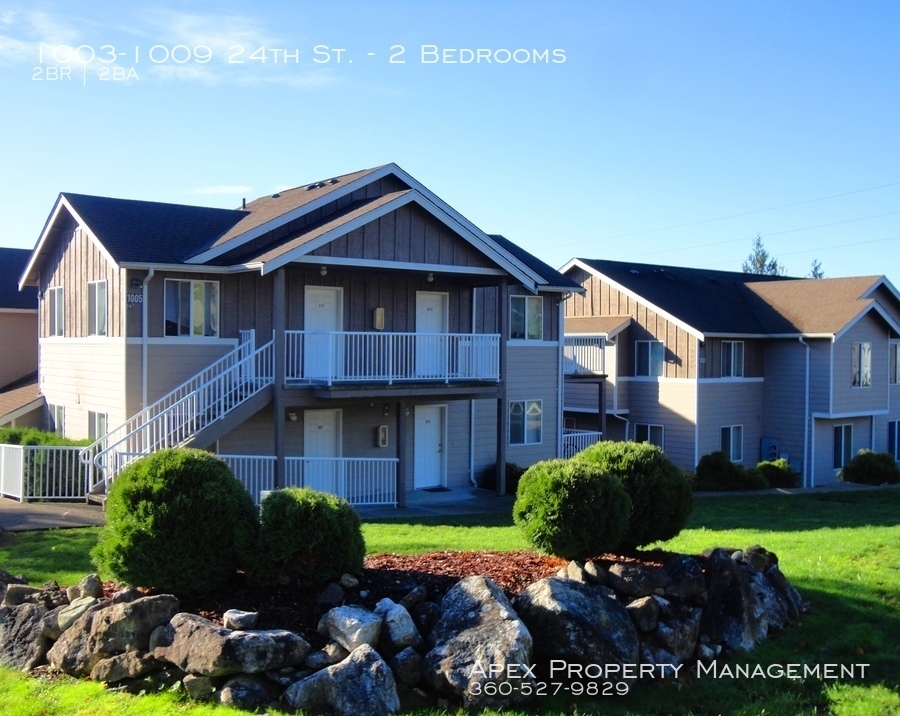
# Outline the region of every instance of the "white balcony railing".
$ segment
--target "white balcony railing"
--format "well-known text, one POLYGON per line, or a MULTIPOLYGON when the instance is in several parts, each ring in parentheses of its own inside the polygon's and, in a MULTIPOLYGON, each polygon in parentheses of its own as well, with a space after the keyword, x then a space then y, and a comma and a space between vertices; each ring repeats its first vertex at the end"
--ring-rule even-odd
POLYGON ((34 499, 39 500, 76 500, 85 498, 86 480, 86 469, 79 460, 82 447, 0 445, 0 494, 22 501, 34 499))
POLYGON ((561 457, 565 458, 569 458, 600 441, 602 438, 602 433, 598 431, 593 431, 570 429, 563 429, 563 442, 561 452, 561 457))
POLYGON ((407 381, 451 382, 456 381, 499 381, 500 336, 495 334, 287 331, 285 337, 285 380, 290 383, 376 382, 392 383, 407 381))
POLYGON ((566 336, 564 340, 564 370, 566 375, 589 375, 605 373, 605 362, 604 357, 606 340, 604 336, 566 336))
POLYGON ((398 458, 287 457, 286 462, 286 486, 310 487, 317 490, 334 494, 355 505, 397 505, 396 481, 398 458))

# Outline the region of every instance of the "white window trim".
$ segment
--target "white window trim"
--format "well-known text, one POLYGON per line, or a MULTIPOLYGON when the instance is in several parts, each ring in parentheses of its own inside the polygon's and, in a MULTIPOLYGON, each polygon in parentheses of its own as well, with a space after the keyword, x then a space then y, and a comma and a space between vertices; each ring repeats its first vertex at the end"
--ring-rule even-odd
POLYGON ((105 436, 108 431, 108 414, 104 412, 88 410, 88 437, 93 440, 97 440, 105 436), (100 430, 100 421, 101 417, 103 430, 100 430))
POLYGON ((514 447, 540 445, 543 443, 543 401, 540 399, 524 399, 522 400, 509 400, 507 406, 507 446, 514 447), (531 442, 528 441, 527 412, 527 407, 528 403, 539 403, 541 411, 540 436, 540 440, 531 442), (513 404, 521 402, 523 413, 523 442, 514 444, 511 440, 511 421, 509 418, 509 413, 513 404))
POLYGON ((648 340, 636 340, 634 343, 634 359, 635 377, 656 378, 664 377, 665 371, 665 346, 664 342, 656 339, 648 340), (652 344, 656 344, 661 345, 662 355, 660 363, 661 370, 659 375, 654 375, 651 371, 653 363, 652 358, 652 344), (648 348, 648 363, 647 367, 648 373, 642 373, 638 364, 639 354, 638 345, 645 344, 651 344, 648 348))
POLYGON ((163 294, 163 312, 162 319, 163 325, 162 329, 164 338, 169 339, 192 339, 196 340, 205 339, 218 339, 222 334, 221 325, 222 314, 221 307, 221 288, 219 280, 201 279, 183 279, 167 278, 164 281, 163 294), (191 330, 188 334, 168 335, 166 332, 166 304, 168 293, 166 286, 169 282, 186 283, 190 284, 190 291, 191 295, 190 308, 189 325, 191 330), (194 286, 196 283, 210 283, 216 285, 216 311, 218 324, 215 336, 198 335, 193 333, 194 319, 195 321, 193 296, 194 286))
POLYGON ((107 336, 109 331, 108 318, 108 306, 109 302, 108 293, 108 283, 106 279, 93 281, 88 281, 88 330, 87 332, 89 336, 107 336), (98 301, 96 295, 100 284, 103 285, 103 300, 102 304, 98 301), (94 302, 94 309, 93 316, 90 310, 91 296, 92 286, 95 293, 94 302), (99 318, 102 312, 103 320, 103 332, 98 332, 96 327, 100 324, 99 318), (93 332, 91 331, 93 322, 93 332))
POLYGON ((544 342, 544 308, 542 296, 517 296, 509 296, 509 341, 520 341, 524 343, 544 342), (520 300, 524 302, 524 308, 523 312, 524 320, 524 337, 512 338, 512 311, 513 301, 520 300), (528 336, 529 317, 528 306, 532 305, 532 301, 540 301, 541 329, 540 337, 532 338, 528 336))
POLYGON ((729 431, 729 448, 726 452, 731 462, 736 463, 743 463, 743 424, 733 424, 720 426, 720 448, 721 446, 721 434, 723 430, 728 429, 729 431), (734 429, 739 428, 741 432, 741 437, 739 445, 740 452, 736 459, 734 455, 734 429))
POLYGON ((854 389, 867 389, 872 387, 872 343, 868 341, 860 341, 851 343, 851 387, 854 389), (856 378, 857 373, 852 366, 856 360, 859 377, 859 385, 852 384, 856 378), (863 361, 864 351, 863 346, 868 346, 867 357, 867 361, 863 361), (868 383, 862 382, 867 375, 868 377, 868 383))
POLYGON ((655 445, 661 449, 664 449, 665 437, 665 426, 661 424, 639 423, 634 423, 634 438, 635 442, 642 442, 638 440, 637 433, 638 427, 646 427, 648 438, 645 442, 652 445, 655 445), (659 444, 655 443, 650 440, 651 434, 651 429, 658 428, 661 434, 661 439, 659 444))
POLYGON ((48 336, 53 337, 65 337, 65 294, 63 286, 55 286, 47 289, 48 318, 48 336))
POLYGON ((48 403, 47 406, 50 417, 53 424, 49 426, 50 431, 55 433, 61 436, 65 435, 65 405, 48 403))
POLYGON ((744 341, 740 340, 723 340, 721 350, 721 368, 720 372, 722 378, 743 378, 745 375, 745 364, 746 346, 744 341), (736 345, 741 345, 740 373, 736 372, 735 359, 735 353, 734 349, 736 345), (730 346, 730 360, 726 370, 726 358, 725 353, 726 345, 730 346))

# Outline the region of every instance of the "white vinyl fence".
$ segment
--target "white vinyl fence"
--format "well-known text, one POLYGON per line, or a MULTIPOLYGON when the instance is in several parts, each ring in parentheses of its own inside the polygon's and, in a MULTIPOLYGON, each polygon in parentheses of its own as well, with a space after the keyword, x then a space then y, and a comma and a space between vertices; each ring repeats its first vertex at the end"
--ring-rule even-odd
POLYGON ((84 500, 86 483, 86 470, 78 458, 83 448, 75 447, 0 445, 0 494, 20 501, 33 500, 84 500))
POLYGON ((600 441, 602 438, 602 433, 597 431, 593 431, 570 429, 564 429, 563 434, 562 458, 569 458, 600 441))

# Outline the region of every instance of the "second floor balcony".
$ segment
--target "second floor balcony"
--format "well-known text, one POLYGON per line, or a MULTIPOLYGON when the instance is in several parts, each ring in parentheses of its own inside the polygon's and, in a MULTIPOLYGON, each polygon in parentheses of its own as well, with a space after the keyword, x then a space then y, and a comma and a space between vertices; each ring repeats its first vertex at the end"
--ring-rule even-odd
POLYGON ((585 376, 605 374, 605 344, 606 340, 604 336, 576 335, 566 335, 564 347, 564 371, 566 375, 577 376, 585 376))
POLYGON ((288 385, 351 383, 380 383, 389 385, 405 382, 447 383, 480 381, 495 382, 500 380, 500 334, 421 333, 322 331, 285 331, 285 380, 288 385))

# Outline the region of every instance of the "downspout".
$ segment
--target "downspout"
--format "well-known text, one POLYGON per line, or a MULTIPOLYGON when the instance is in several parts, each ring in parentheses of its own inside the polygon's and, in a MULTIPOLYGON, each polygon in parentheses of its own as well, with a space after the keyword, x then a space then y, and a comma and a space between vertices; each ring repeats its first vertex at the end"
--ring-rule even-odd
MULTIPOLYGON (((699 416, 700 400, 699 396, 700 384, 700 344, 703 342, 704 356, 705 361, 705 341, 701 341, 696 338, 695 363, 695 381, 694 385, 695 391, 695 414, 694 418, 695 428, 695 451, 694 466, 699 465, 700 455, 699 416)), ((704 361, 704 368, 706 364, 704 361)))
MULTIPOLYGON (((475 416, 476 414, 474 398, 470 400, 470 444, 469 467, 469 474, 470 482, 473 487, 478 487, 477 480, 475 476, 475 416)), ((476 318, 477 314, 476 310, 477 292, 476 287, 472 286, 472 292, 471 331, 473 335, 476 333, 476 318)))
POLYGON ((811 456, 809 450, 809 426, 810 418, 809 414, 810 402, 810 360, 811 348, 809 344, 805 342, 802 336, 798 336, 798 341, 806 348, 805 369, 805 388, 804 411, 803 473, 802 478, 802 484, 805 489, 809 486, 809 464, 811 456))
POLYGON ((558 352, 558 380, 557 403, 557 443, 556 457, 563 457, 563 432, 564 410, 564 350, 565 344, 564 333, 565 311, 564 301, 572 294, 568 293, 558 302, 558 323, 557 330, 558 352))
POLYGON ((142 285, 142 406, 142 410, 148 406, 148 305, 148 284, 155 274, 155 269, 151 267, 148 271, 142 285))

